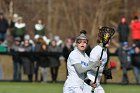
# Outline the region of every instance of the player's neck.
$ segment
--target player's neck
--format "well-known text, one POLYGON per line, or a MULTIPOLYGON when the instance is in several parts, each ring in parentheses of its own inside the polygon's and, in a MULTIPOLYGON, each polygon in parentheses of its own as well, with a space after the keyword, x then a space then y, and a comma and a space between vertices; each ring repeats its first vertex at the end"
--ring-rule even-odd
POLYGON ((100 46, 104 49, 105 49, 107 48, 103 46, 103 43, 99 43, 99 47, 100 46))

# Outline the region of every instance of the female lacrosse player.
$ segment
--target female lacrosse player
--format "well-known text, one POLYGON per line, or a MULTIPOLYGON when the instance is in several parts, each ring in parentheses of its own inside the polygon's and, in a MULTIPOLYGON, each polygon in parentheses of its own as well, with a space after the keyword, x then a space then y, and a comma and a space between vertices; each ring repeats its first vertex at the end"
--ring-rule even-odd
POLYGON ((98 65, 99 67, 98 60, 97 62, 93 62, 89 65, 89 58, 85 52, 86 48, 88 44, 88 40, 85 34, 87 33, 84 31, 82 31, 80 35, 77 37, 76 38, 76 45, 75 49, 71 52, 67 60, 67 65, 68 73, 67 80, 65 82, 63 90, 63 93, 83 93, 83 90, 84 80, 86 76, 86 72, 93 69, 91 68, 98 65), (94 63, 95 63, 97 64, 95 65, 94 63))
MULTIPOLYGON (((92 93, 92 86, 94 89, 94 93, 105 93, 104 90, 100 84, 101 77, 103 72, 103 70, 107 62, 107 57, 108 59, 107 52, 107 48, 108 48, 110 44, 110 40, 113 35, 114 35, 115 31, 113 28, 107 27, 103 27, 100 29, 99 30, 98 37, 100 38, 96 41, 98 41, 98 45, 95 46, 90 53, 90 61, 95 62, 95 61, 100 59, 101 64, 100 65, 98 69, 98 67, 96 68, 94 69, 96 70, 90 71, 87 72, 87 77, 88 79, 84 81, 88 81, 88 84, 88 85, 85 85, 84 88, 84 93, 92 93), (92 81, 89 82, 89 80, 90 80, 92 81), (91 86, 88 86, 89 84, 91 86)), ((111 78, 110 76, 109 78, 111 78)))

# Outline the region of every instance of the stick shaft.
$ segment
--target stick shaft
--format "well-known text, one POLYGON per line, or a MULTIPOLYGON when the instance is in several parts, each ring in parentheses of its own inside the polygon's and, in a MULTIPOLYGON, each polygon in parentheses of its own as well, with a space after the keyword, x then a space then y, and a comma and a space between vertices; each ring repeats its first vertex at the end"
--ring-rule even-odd
MULTIPOLYGON (((95 78, 94 83, 95 84, 97 80, 98 74, 100 67, 101 66, 98 66, 95 78)), ((101 53, 100 60, 102 59, 104 48, 103 48, 101 53)))

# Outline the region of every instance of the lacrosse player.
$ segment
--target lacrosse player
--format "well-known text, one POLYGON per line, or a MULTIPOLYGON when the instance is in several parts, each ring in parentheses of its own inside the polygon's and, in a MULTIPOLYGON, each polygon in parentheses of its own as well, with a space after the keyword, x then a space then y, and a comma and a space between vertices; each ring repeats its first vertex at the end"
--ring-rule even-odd
POLYGON ((88 40, 86 36, 86 31, 81 31, 79 36, 77 37, 76 38, 76 45, 75 49, 71 52, 67 60, 67 65, 68 73, 67 80, 65 82, 63 90, 63 93, 83 93, 84 80, 86 76, 87 71, 93 70, 91 69, 93 68, 100 65, 98 61, 94 62, 92 62, 89 66, 89 58, 85 52, 86 48, 88 44, 88 40))
POLYGON ((107 73, 105 75, 109 73, 110 73, 107 77, 109 79, 113 78, 112 77, 111 74, 110 70, 104 70, 104 68, 106 64, 108 59, 106 58, 108 58, 107 55, 107 48, 108 48, 110 44, 110 40, 113 35, 114 35, 115 31, 113 28, 107 27, 103 27, 99 29, 98 38, 97 43, 98 41, 98 45, 95 46, 90 53, 90 61, 93 62, 97 62, 95 61, 100 60, 100 66, 93 69, 95 70, 91 71, 88 71, 87 74, 87 79, 85 79, 86 84, 84 86, 84 93, 105 93, 104 90, 100 84, 101 77, 103 72, 107 73), (94 88, 94 91, 92 91, 92 88, 94 88))

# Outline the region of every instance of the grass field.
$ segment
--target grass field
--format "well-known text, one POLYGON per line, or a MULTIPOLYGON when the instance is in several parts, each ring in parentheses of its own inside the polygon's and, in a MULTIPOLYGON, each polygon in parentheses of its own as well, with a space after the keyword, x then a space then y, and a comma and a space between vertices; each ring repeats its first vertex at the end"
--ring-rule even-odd
MULTIPOLYGON (((63 83, 56 83, 58 84, 52 83, 30 83, 18 82, 20 83, 14 82, 0 82, 0 93, 63 93, 63 83)), ((119 85, 109 84, 105 84, 107 85, 102 85, 104 88, 106 93, 140 93, 140 86, 136 85, 119 85)))
POLYGON ((13 82, 0 82, 0 93, 62 93, 62 90, 63 84, 59 84, 47 83, 26 83, 18 82, 20 83, 15 82, 17 83, 13 82))
MULTIPOLYGON (((9 82, 5 81, 7 82, 0 82, 0 93, 63 93, 63 83, 37 83, 17 82, 9 82)), ((106 93, 140 93, 140 84, 139 86, 133 85, 128 85, 108 84, 104 85, 104 84, 102 85, 106 93)), ((3 69, 3 80, 9 80, 9 81, 13 79, 12 75, 13 71, 12 66, 12 61, 10 56, 0 56, 0 64, 2 65, 3 69)), ((118 62, 118 67, 112 71, 113 73, 113 78, 114 79, 106 81, 109 83, 119 83, 121 82, 122 74, 121 70, 119 68, 119 62, 117 58, 112 57, 112 60, 114 60, 118 62)), ((59 71, 58 77, 58 81, 65 81, 66 77, 66 75, 65 62, 61 61, 61 65, 59 71)), ((132 71, 130 71, 128 72, 130 83, 135 83, 135 79, 132 71)), ((23 74, 22 76, 22 80, 25 81, 27 80, 27 76, 23 74)), ((48 72, 48 80, 51 80, 50 73, 49 69, 48 72)))

